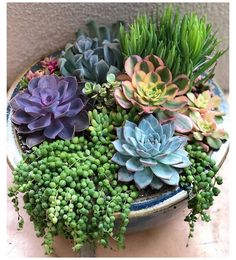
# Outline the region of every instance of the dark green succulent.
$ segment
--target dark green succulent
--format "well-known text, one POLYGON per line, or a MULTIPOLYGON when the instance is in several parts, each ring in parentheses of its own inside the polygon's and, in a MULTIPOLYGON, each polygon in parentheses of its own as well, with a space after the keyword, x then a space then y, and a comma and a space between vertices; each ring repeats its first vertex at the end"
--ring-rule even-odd
POLYGON ((76 76, 78 81, 89 81, 98 83, 102 83, 106 82, 106 76, 111 73, 116 74, 122 70, 123 66, 122 54, 121 54, 119 41, 117 38, 118 31, 120 23, 119 21, 115 23, 109 28, 104 26, 98 27, 94 21, 92 21, 87 24, 88 34, 80 30, 77 33, 77 39, 74 44, 68 43, 65 48, 65 51, 63 51, 62 56, 59 60, 60 69, 61 73, 65 76, 71 75, 76 76))

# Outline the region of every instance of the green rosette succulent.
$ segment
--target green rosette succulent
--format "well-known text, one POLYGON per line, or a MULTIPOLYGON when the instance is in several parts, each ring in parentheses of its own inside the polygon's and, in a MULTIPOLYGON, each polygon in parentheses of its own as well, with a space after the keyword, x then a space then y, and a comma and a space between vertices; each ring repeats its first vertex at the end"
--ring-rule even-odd
POLYGON ((116 81, 116 78, 114 74, 111 74, 107 75, 107 82, 102 84, 100 84, 92 82, 86 82, 84 87, 82 91, 85 95, 89 96, 93 101, 94 99, 97 109, 101 109, 105 106, 108 108, 112 109, 115 105, 114 94, 114 89, 120 86, 121 82, 120 81, 116 81))
POLYGON ((187 76, 181 75, 173 79, 171 72, 160 58, 154 55, 150 55, 142 59, 140 56, 134 55, 128 58, 125 63, 125 70, 126 74, 117 76, 122 80, 122 87, 117 88, 114 93, 117 102, 122 108, 128 109, 135 105, 142 112, 151 113, 158 109, 159 110, 177 111, 182 108, 187 104, 188 100, 184 95, 189 89, 189 80, 187 76))
POLYGON ((106 27, 104 26, 98 27, 94 21, 90 21, 87 25, 89 33, 88 34, 81 31, 77 32, 77 39, 74 44, 68 43, 65 48, 59 61, 60 70, 63 76, 71 75, 76 76, 78 81, 90 81, 95 82, 100 84, 106 82, 106 76, 111 73, 116 74, 122 70, 123 66, 123 61, 119 42, 117 38, 118 29, 120 22, 114 23, 111 28, 106 27))
POLYGON ((205 141, 211 148, 215 149, 219 149, 222 144, 222 141, 224 141, 228 139, 228 134, 224 129, 220 128, 219 129, 215 119, 215 112, 210 110, 202 114, 198 111, 192 111, 189 113, 192 120, 194 124, 193 134, 193 138, 198 141, 205 141))
POLYGON ((171 123, 161 125, 157 119, 152 115, 148 115, 141 120, 138 125, 127 120, 124 126, 117 128, 117 133, 118 139, 113 142, 116 152, 111 160, 121 166, 118 172, 118 180, 124 182, 134 181, 139 189, 144 189, 149 185, 155 189, 160 189, 164 184, 173 185, 178 185, 179 181, 179 171, 191 164, 188 158, 188 154, 184 149, 184 147, 187 142, 187 138, 182 136, 174 136, 174 125, 171 123))
POLYGON ((222 113, 218 111, 215 110, 220 106, 221 102, 221 98, 219 96, 211 94, 210 90, 207 90, 197 95, 197 97, 191 92, 187 93, 187 97, 189 98, 189 107, 191 110, 200 112, 201 114, 205 113, 209 111, 213 111, 214 109, 214 113, 217 115, 221 115, 222 113))

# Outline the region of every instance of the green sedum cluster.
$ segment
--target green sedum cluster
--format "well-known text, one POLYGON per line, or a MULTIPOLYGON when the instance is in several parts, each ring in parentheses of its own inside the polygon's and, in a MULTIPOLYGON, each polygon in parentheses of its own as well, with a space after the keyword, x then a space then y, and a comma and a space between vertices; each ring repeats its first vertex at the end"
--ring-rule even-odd
POLYGON ((121 82, 120 81, 116 81, 116 78, 114 74, 109 74, 106 79, 107 79, 107 82, 100 84, 93 82, 86 82, 85 85, 83 89, 83 93, 91 98, 91 100, 95 100, 96 108, 99 109, 103 107, 105 103, 107 108, 112 108, 115 106, 114 91, 117 88, 121 86, 121 82))
MULTIPOLYGON (((11 197, 16 209, 19 213, 18 201, 19 193, 23 193, 24 207, 29 215, 31 220, 34 224, 37 237, 44 237, 44 245, 46 254, 53 254, 53 238, 57 235, 62 235, 67 238, 73 239, 73 250, 78 252, 85 243, 92 243, 95 247, 98 243, 107 247, 109 237, 113 237, 116 240, 119 247, 124 247, 124 234, 129 221, 128 217, 133 199, 137 198, 138 194, 134 185, 128 185, 117 183, 117 176, 118 166, 111 161, 114 152, 114 148, 111 142, 114 138, 114 126, 110 124, 109 113, 106 111, 99 113, 95 110, 89 114, 92 125, 89 129, 91 136, 91 140, 86 139, 84 136, 79 137, 75 137, 70 141, 58 140, 51 143, 45 142, 38 147, 33 147, 32 152, 28 154, 23 154, 23 159, 13 173, 14 177, 14 183, 9 189, 9 196, 11 197), (117 212, 120 212, 121 222, 117 231, 114 230, 116 217, 113 214, 117 212)), ((23 228, 23 220, 19 214, 19 222, 20 228, 23 228)))

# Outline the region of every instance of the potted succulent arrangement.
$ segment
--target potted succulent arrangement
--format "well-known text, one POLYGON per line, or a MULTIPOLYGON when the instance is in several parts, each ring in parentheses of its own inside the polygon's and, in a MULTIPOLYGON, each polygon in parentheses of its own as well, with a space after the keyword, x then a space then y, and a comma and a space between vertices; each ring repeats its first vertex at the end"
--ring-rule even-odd
POLYGON ((214 199, 220 192, 218 185, 222 185, 222 178, 217 173, 227 153, 228 145, 228 134, 223 128, 228 109, 221 88, 212 80, 217 60, 226 52, 217 50, 219 42, 211 26, 204 17, 199 18, 196 14, 187 14, 182 17, 169 6, 160 17, 156 15, 140 15, 128 26, 119 20, 109 27, 99 26, 93 21, 89 22, 85 31, 79 29, 75 42, 67 44, 64 49, 56 52, 33 65, 20 79, 9 93, 8 122, 8 139, 9 145, 8 160, 13 169, 13 183, 8 192, 18 214, 19 228, 23 227, 24 220, 21 216, 18 201, 20 194, 23 195, 24 207, 34 225, 36 236, 44 238, 45 254, 53 254, 53 237, 60 235, 73 241, 72 249, 78 253, 86 243, 95 247, 100 244, 107 248, 110 236, 115 239, 119 248, 125 247, 125 231, 149 227, 155 223, 160 222, 165 211, 188 204, 190 211, 184 220, 189 223, 190 230, 189 237, 193 237, 194 225, 197 220, 211 221, 207 210, 213 205, 214 199))

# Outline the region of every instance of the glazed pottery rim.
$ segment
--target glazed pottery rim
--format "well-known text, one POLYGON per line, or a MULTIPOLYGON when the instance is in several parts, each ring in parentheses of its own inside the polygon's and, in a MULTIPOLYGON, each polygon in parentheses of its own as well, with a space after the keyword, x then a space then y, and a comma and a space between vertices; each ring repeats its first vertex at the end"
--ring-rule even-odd
MULTIPOLYGON (((130 218, 134 218, 146 216, 153 214, 155 212, 159 212, 177 205, 180 202, 188 199, 188 192, 177 186, 177 187, 172 190, 161 195, 157 194, 150 195, 142 198, 139 198, 132 203, 131 207, 131 211, 129 215, 130 218)), ((11 99, 14 92, 17 86, 24 75, 34 66, 38 64, 41 59, 39 59, 33 63, 16 78, 9 89, 7 93, 7 103, 11 99)), ((224 120, 224 123, 227 123, 228 119, 228 105, 225 99, 224 94, 222 90, 215 80, 211 80, 211 84, 218 93, 222 98, 222 104, 226 107, 223 109, 226 113, 224 120)), ((216 161, 219 168, 223 163, 228 153, 229 147, 229 141, 225 141, 219 151, 214 152, 213 155, 217 155, 220 150, 224 151, 220 154, 223 154, 223 156, 216 156, 216 161)), ((9 142, 10 135, 16 136, 12 133, 15 131, 13 125, 10 120, 10 116, 11 112, 8 104, 7 115, 7 141, 9 142), (11 134, 8 132, 11 131, 11 134)), ((16 165, 13 161, 10 155, 9 143, 8 142, 7 151, 7 162, 10 167, 13 171, 16 165)), ((19 143, 15 140, 14 145, 18 146, 18 150, 20 150, 19 143)), ((115 213, 116 217, 118 217, 120 213, 115 213)), ((61 50, 53 53, 57 53, 61 50)), ((41 57, 46 57, 45 55, 41 57)))

